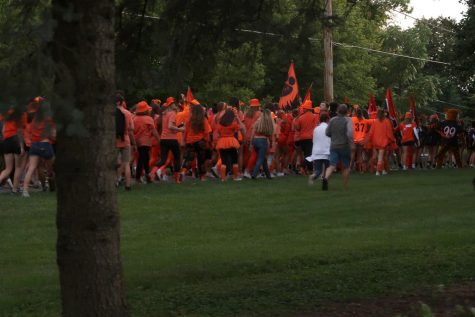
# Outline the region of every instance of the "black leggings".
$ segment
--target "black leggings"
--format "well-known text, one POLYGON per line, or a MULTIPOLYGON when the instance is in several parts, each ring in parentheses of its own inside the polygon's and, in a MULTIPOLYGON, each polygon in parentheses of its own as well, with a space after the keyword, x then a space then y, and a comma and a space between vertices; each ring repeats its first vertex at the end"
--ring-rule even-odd
POLYGON ((226 166, 226 173, 230 173, 232 170, 233 165, 238 163, 238 151, 234 148, 231 148, 227 149, 221 149, 219 150, 222 163, 226 166))
POLYGON ((197 157, 198 165, 198 176, 201 176, 205 174, 205 169, 204 165, 206 158, 206 153, 205 142, 203 141, 199 141, 194 143, 186 144, 186 148, 184 156, 183 167, 189 169, 192 162, 195 158, 195 156, 197 157))
POLYGON ((312 154, 313 141, 310 139, 303 139, 305 140, 300 140, 300 145, 302 149, 304 156, 304 160, 308 171, 312 171, 313 169, 313 164, 312 162, 308 162, 305 158, 311 156, 312 154))
POLYGON ((157 165, 159 167, 163 166, 166 163, 169 151, 172 151, 174 158, 173 171, 175 172, 179 172, 180 166, 180 150, 179 145, 177 140, 160 140, 160 160, 157 165))
POLYGON ((139 180, 142 174, 142 168, 144 171, 147 178, 150 172, 149 166, 150 156, 150 147, 148 146, 139 146, 138 149, 138 153, 139 155, 137 164, 136 175, 136 179, 139 180))

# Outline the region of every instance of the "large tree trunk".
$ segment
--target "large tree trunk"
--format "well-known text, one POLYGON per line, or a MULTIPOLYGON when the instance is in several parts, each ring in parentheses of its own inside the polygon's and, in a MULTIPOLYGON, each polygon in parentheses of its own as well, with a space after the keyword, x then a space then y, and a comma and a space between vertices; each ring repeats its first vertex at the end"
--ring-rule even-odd
POLYGON ((113 95, 115 89, 114 32, 114 0, 52 0, 53 18, 56 24, 52 46, 56 75, 53 105, 59 128, 56 166, 57 176, 57 228, 58 232, 57 249, 57 262, 59 267, 63 316, 72 317, 106 316, 117 317, 128 316, 124 295, 120 250, 119 219, 116 192, 114 185, 115 171, 115 135, 113 95))

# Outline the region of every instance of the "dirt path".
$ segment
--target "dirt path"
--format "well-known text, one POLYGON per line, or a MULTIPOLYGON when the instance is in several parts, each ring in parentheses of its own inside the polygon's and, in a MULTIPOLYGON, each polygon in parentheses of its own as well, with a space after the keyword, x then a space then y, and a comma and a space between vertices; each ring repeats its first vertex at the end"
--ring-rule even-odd
POLYGON ((475 282, 470 282, 465 284, 448 287, 441 286, 436 289, 423 291, 417 293, 383 298, 345 303, 334 303, 328 304, 318 312, 306 314, 297 315, 297 317, 393 317, 397 316, 412 317, 426 317, 430 316, 439 317, 475 317, 475 282), (426 309, 429 308, 433 315, 423 313, 423 304, 427 305, 426 309))

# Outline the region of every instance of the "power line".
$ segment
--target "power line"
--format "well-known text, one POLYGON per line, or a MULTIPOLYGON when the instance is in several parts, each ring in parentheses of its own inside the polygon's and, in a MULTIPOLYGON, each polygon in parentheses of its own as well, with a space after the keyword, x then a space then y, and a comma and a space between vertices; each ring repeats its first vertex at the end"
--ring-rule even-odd
POLYGON ((414 20, 434 27, 449 33, 456 34, 456 32, 452 30, 450 30, 430 22, 426 20, 422 20, 414 17, 408 14, 401 11, 399 11, 395 9, 391 9, 391 11, 401 14, 414 20))
POLYGON ((393 56, 400 57, 417 60, 427 62, 440 64, 447 65, 451 65, 450 63, 433 60, 415 57, 406 55, 389 52, 377 50, 369 48, 359 46, 336 42, 333 42, 334 45, 346 48, 355 48, 365 50, 370 52, 389 55, 393 56))
POLYGON ((462 108, 465 109, 472 110, 474 109, 466 106, 463 106, 459 105, 444 101, 438 100, 433 100, 436 102, 445 104, 450 105, 456 107, 462 108))
MULTIPOLYGON (((389 55, 397 57, 407 58, 432 63, 442 64, 447 65, 452 65, 449 63, 434 60, 419 58, 411 56, 400 54, 383 51, 373 49, 349 44, 336 42, 332 42, 333 45, 342 47, 347 48, 355 48, 365 50, 370 52, 382 54, 389 55)), ((284 37, 284 35, 275 33, 258 31, 259 30, 243 29, 235 29, 235 31, 246 33, 250 33, 274 37, 284 37)), ((153 19, 158 20, 162 19, 159 17, 139 14, 135 14, 124 12, 124 14, 153 19)), ((307 39, 311 42, 319 42, 322 40, 317 38, 308 37, 307 39)), ((293 38, 299 38, 295 35, 289 37, 293 38)))

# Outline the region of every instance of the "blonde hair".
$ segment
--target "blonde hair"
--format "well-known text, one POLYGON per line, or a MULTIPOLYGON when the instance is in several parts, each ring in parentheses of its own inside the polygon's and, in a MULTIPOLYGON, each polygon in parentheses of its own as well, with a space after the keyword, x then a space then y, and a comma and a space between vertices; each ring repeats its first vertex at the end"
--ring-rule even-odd
POLYGON ((267 109, 265 110, 264 110, 261 116, 257 121, 254 126, 254 128, 255 132, 269 137, 273 135, 274 131, 274 122, 271 115, 271 111, 267 109))

